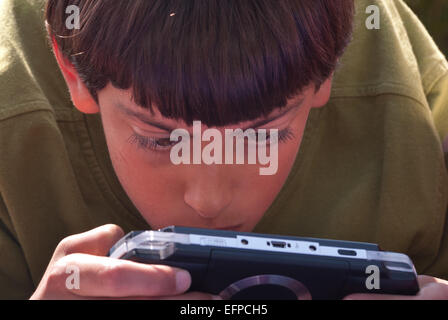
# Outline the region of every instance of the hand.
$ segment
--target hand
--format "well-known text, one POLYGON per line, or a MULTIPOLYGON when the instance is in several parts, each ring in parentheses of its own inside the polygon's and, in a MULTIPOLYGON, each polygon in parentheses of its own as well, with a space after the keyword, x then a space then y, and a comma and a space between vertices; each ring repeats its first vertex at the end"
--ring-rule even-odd
POLYGON ((186 299, 196 299, 205 300, 217 298, 209 294, 194 292, 184 294, 191 285, 191 277, 187 271, 167 266, 142 264, 130 261, 110 258, 105 256, 109 250, 125 233, 116 225, 106 225, 87 232, 71 236, 64 239, 59 243, 40 283, 30 299, 186 299), (78 272, 79 288, 67 285, 67 279, 74 266, 78 272))
POLYGON ((394 295, 382 294, 352 294, 344 298, 344 300, 448 300, 448 281, 424 275, 418 276, 418 281, 420 289, 419 293, 415 296, 394 295))

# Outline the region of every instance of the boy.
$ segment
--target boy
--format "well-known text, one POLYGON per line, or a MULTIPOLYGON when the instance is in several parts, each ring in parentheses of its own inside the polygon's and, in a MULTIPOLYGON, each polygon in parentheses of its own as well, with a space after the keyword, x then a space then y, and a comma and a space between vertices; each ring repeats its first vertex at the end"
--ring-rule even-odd
MULTIPOLYGON (((177 225, 373 242, 385 249, 406 253, 413 259, 420 276, 421 293, 416 298, 447 298, 448 261, 446 217, 448 182, 440 139, 448 134, 447 103, 448 67, 445 59, 403 1, 357 1, 352 43, 353 2, 348 0, 278 1, 107 1, 47 1, 46 18, 54 56, 45 45, 39 1, 31 3, 10 0, 2 2, 2 20, 8 28, 1 33, 0 190, 1 295, 8 298, 179 298, 204 299, 212 297, 202 293, 185 293, 191 281, 183 270, 108 259, 104 256, 125 231, 177 225), (230 129, 279 130, 268 139, 270 149, 278 147, 277 170, 273 175, 261 175, 257 164, 174 164, 171 157, 177 141, 170 140, 170 133, 178 128, 194 136, 193 121, 201 121, 200 129, 214 129, 215 137, 230 129), (381 28, 367 29, 365 9, 372 4, 380 10, 381 28), (80 272, 80 289, 66 287, 67 271, 76 266, 80 272), (74 4, 80 11, 79 29, 67 23, 67 8, 74 4)), ((375 295, 355 295, 350 298, 375 298, 375 295)))

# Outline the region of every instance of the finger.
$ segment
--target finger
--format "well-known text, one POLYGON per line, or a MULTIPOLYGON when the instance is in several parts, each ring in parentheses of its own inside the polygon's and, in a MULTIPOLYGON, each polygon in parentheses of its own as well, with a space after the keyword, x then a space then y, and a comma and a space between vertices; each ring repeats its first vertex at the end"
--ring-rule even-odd
POLYGON ((448 282, 443 280, 427 276, 419 276, 420 289, 417 295, 410 296, 406 295, 399 295, 377 294, 353 294, 348 296, 343 299, 346 300, 431 300, 448 299, 448 282))
POLYGON ((224 300, 219 296, 206 293, 198 292, 190 292, 185 294, 174 296, 162 297, 156 298, 159 300, 224 300))
POLYGON ((442 280, 438 281, 437 280, 426 284, 424 287, 422 287, 418 295, 419 299, 422 300, 447 300, 448 298, 448 282, 442 280))
POLYGON ((185 294, 172 296, 158 297, 105 297, 93 298, 79 297, 79 299, 88 300, 86 299, 99 300, 224 300, 219 296, 217 296, 206 293, 196 292, 190 292, 185 294))
POLYGON ((51 282, 53 286, 60 288, 67 280, 70 275, 66 274, 67 267, 74 266, 79 272, 79 288, 67 289, 73 294, 86 297, 155 297, 177 295, 184 293, 191 286, 191 277, 187 271, 167 266, 143 264, 130 261, 83 254, 72 254, 57 261, 51 282))
POLYGON ((62 240, 58 246, 55 254, 57 258, 74 253, 82 253, 101 256, 105 256, 113 245, 124 236, 124 232, 118 225, 109 224, 91 230, 86 232, 70 236, 62 240))
POLYGON ((435 286, 438 284, 444 283, 448 285, 448 282, 446 281, 429 276, 423 275, 419 275, 417 278, 420 290, 417 295, 410 296, 406 295, 398 295, 376 294, 353 294, 348 296, 343 299, 346 300, 419 300, 432 299, 436 296, 440 296, 438 290, 434 290, 439 286, 435 286))
POLYGON ((419 287, 422 288, 426 286, 431 283, 436 283, 440 281, 440 279, 435 278, 431 276, 421 275, 419 275, 417 279, 419 284, 419 287))
POLYGON ((417 296, 394 295, 385 294, 352 294, 343 298, 343 300, 416 300, 417 296))

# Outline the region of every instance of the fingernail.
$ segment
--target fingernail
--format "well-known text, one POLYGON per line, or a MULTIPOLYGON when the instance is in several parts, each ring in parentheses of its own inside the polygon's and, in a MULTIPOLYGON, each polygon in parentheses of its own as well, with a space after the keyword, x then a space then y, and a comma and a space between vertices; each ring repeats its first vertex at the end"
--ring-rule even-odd
POLYGON ((178 271, 176 275, 176 287, 177 291, 182 292, 186 291, 190 286, 191 282, 190 274, 186 271, 178 271))
POLYGON ((212 295, 212 299, 215 300, 223 300, 222 297, 216 295, 212 295))

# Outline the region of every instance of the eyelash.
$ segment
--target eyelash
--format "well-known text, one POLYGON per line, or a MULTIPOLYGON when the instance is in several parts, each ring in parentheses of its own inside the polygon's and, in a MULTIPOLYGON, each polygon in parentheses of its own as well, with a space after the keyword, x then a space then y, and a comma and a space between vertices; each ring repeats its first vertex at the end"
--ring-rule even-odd
MULTIPOLYGON (((140 135, 136 133, 134 133, 129 137, 128 142, 131 144, 137 144, 138 149, 148 149, 152 151, 161 152, 169 150, 173 146, 179 142, 171 142, 169 138, 163 138, 159 139, 140 135), (169 146, 161 146, 158 144, 162 141, 165 141, 169 143, 169 146)), ((285 143, 291 140, 294 140, 295 136, 293 132, 290 127, 286 128, 278 131, 278 143, 285 143)), ((267 135, 266 139, 269 140, 269 135, 267 135)))
POLYGON ((169 138, 165 138, 159 139, 154 138, 140 135, 134 132, 128 140, 129 144, 137 144, 138 149, 148 149, 152 151, 162 151, 169 150, 172 146, 176 144, 178 142, 173 142, 169 141, 169 138), (162 147, 158 144, 163 140, 167 140, 170 144, 170 147, 162 147))
POLYGON ((293 132, 290 127, 288 127, 284 129, 278 131, 278 142, 281 143, 285 143, 287 142, 295 139, 295 136, 293 132))

